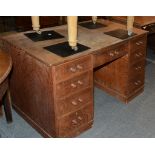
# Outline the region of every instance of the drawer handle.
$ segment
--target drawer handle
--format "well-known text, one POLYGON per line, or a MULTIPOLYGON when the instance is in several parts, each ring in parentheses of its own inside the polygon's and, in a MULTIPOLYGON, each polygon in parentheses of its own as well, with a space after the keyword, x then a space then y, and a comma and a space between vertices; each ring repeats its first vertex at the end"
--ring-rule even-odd
POLYGON ((78 116, 78 119, 81 121, 83 118, 80 116, 78 116))
POLYGON ((135 56, 139 58, 140 57, 143 55, 140 51, 139 53, 136 53, 135 56))
POLYGON ((139 46, 141 44, 139 42, 135 42, 137 43, 135 44, 139 46))
POLYGON ((118 55, 120 53, 116 50, 115 49, 115 54, 118 55))
POLYGON ((137 86, 138 84, 139 86, 138 82, 133 83, 137 86))
POLYGON ((141 81, 139 79, 138 81, 133 83, 137 86, 141 84, 141 81))
POLYGON ((143 41, 139 41, 135 43, 137 44, 136 45, 140 46, 141 45, 143 44, 143 41))
POLYGON ((70 70, 71 72, 75 73, 76 72, 76 68, 71 67, 70 70))
POLYGON ((141 41, 138 42, 141 44, 143 44, 143 42, 141 41))
POLYGON ((83 82, 79 80, 78 83, 79 85, 83 85, 83 82))
POLYGON ((140 56, 137 52, 135 55, 136 57, 140 57, 140 56))
POLYGON ((76 106, 78 103, 74 101, 70 102, 72 103, 72 105, 76 106))
POLYGON ((80 98, 77 100, 82 103, 84 101, 80 98))
POLYGON ((75 120, 72 120, 72 125, 77 125, 77 120, 73 119, 75 120))
POLYGON ((140 66, 138 66, 134 68, 137 70, 137 71, 142 69, 142 67, 140 66))
POLYGON ((83 66, 79 65, 77 65, 77 69, 82 70, 83 68, 83 66))
POLYGON ((109 54, 112 58, 114 55, 114 53, 109 53, 109 54))
POLYGON ((76 88, 78 86, 76 84, 72 83, 71 86, 72 88, 76 88))

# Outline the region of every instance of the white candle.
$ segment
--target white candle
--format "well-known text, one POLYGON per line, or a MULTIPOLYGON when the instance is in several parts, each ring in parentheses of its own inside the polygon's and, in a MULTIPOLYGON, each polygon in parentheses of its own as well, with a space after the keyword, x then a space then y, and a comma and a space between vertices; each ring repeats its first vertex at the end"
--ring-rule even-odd
POLYGON ((97 22, 97 16, 92 16, 92 20, 94 24, 97 22))
POLYGON ((127 27, 128 35, 131 35, 133 30, 134 16, 127 16, 127 27))
POLYGON ((40 25, 39 20, 39 16, 31 16, 32 24, 33 30, 37 31, 38 33, 40 30, 40 25))
POLYGON ((69 16, 67 17, 68 29, 68 37, 69 45, 73 48, 71 49, 77 50, 77 23, 78 17, 76 16, 69 16))

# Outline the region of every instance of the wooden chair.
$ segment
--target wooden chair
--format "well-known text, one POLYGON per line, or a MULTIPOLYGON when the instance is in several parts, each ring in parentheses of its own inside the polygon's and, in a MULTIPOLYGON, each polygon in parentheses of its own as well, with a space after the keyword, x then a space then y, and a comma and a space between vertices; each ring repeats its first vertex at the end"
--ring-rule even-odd
POLYGON ((11 58, 8 53, 4 52, 0 49, 0 115, 2 115, 2 106, 4 106, 4 110, 7 122, 12 122, 11 104, 11 100, 9 91, 9 87, 8 76, 11 70, 12 66, 12 62, 11 58))

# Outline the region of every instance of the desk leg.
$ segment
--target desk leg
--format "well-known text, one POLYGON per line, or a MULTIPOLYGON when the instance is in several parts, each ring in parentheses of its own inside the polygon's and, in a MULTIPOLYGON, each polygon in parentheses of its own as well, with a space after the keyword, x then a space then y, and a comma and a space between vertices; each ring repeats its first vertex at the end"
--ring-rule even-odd
POLYGON ((11 98, 9 88, 6 93, 5 99, 4 102, 4 109, 6 117, 7 122, 10 123, 12 122, 12 118, 11 105, 11 98))

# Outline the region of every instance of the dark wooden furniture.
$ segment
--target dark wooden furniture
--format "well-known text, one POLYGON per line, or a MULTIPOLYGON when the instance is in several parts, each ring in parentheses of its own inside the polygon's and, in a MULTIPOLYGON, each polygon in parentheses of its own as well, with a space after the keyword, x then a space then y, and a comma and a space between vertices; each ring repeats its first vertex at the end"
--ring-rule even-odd
POLYGON ((12 16, 0 16, 0 34, 1 32, 14 31, 15 29, 15 18, 12 16))
MULTIPOLYGON (((67 17, 65 16, 40 16, 40 27, 43 28, 57 26, 63 25, 67 23, 67 17)), ((32 30, 32 27, 31 16, 16 16, 15 19, 16 29, 19 31, 23 31, 32 30)), ((79 22, 89 20, 91 19, 91 16, 79 16, 78 18, 79 22)))
MULTIPOLYGON (((138 28, 140 28, 145 25, 152 23, 154 23, 155 21, 155 16, 135 16, 134 19, 134 26, 138 28)), ((126 24, 127 22, 127 16, 112 16, 108 18, 112 20, 114 20, 112 21, 123 23, 121 24, 126 24)))
MULTIPOLYGON (((61 25, 66 23, 65 17, 55 16, 40 16, 40 27, 42 28, 56 26, 61 25)), ((32 30, 32 27, 31 16, 16 16, 15 18, 15 22, 17 30, 20 31, 32 30)))
POLYGON ((11 102, 9 90, 8 77, 9 74, 11 70, 12 66, 12 62, 11 57, 7 54, 9 53, 3 52, 0 48, 0 105, 1 103, 0 108, 0 112, 2 116, 2 105, 4 105, 4 109, 6 117, 7 122, 12 122, 11 106, 11 102), (3 100, 4 96, 6 96, 6 100, 2 103, 2 98, 3 100))
POLYGON ((47 51, 44 47, 67 41, 67 25, 47 29, 49 30, 53 30, 65 36, 65 38, 53 40, 49 40, 38 42, 34 42, 26 37, 24 33, 20 33, 4 37, 0 39, 0 48, 11 53, 14 67, 11 77, 10 87, 13 105, 17 112, 45 137, 73 137, 88 129, 92 126, 94 109, 93 104, 93 80, 93 74, 95 74, 95 83, 105 81, 107 84, 107 88, 111 84, 110 88, 113 88, 108 92, 113 92, 112 89, 116 89, 114 96, 120 95, 120 99, 126 102, 132 97, 138 94, 135 90, 143 90, 144 82, 144 64, 145 54, 146 32, 139 29, 134 29, 134 31, 137 35, 127 39, 122 40, 102 33, 119 28, 125 29, 124 25, 119 24, 108 21, 100 20, 101 24, 102 23, 108 26, 95 30, 91 30, 78 26, 79 30, 78 39, 80 43, 91 48, 83 52, 66 57, 61 57, 51 52, 47 51), (108 74, 106 81, 101 71, 105 68, 107 68, 106 74, 108 74), (116 62, 116 69, 107 66, 116 62), (141 76, 133 70, 137 69, 142 71, 141 76), (140 60, 141 55, 142 53, 143 56, 140 60), (117 69, 117 73, 113 74, 117 69), (141 83, 138 81, 140 77, 141 83), (129 88, 130 92, 126 92, 129 88), (127 96, 124 97, 123 94, 127 96))

